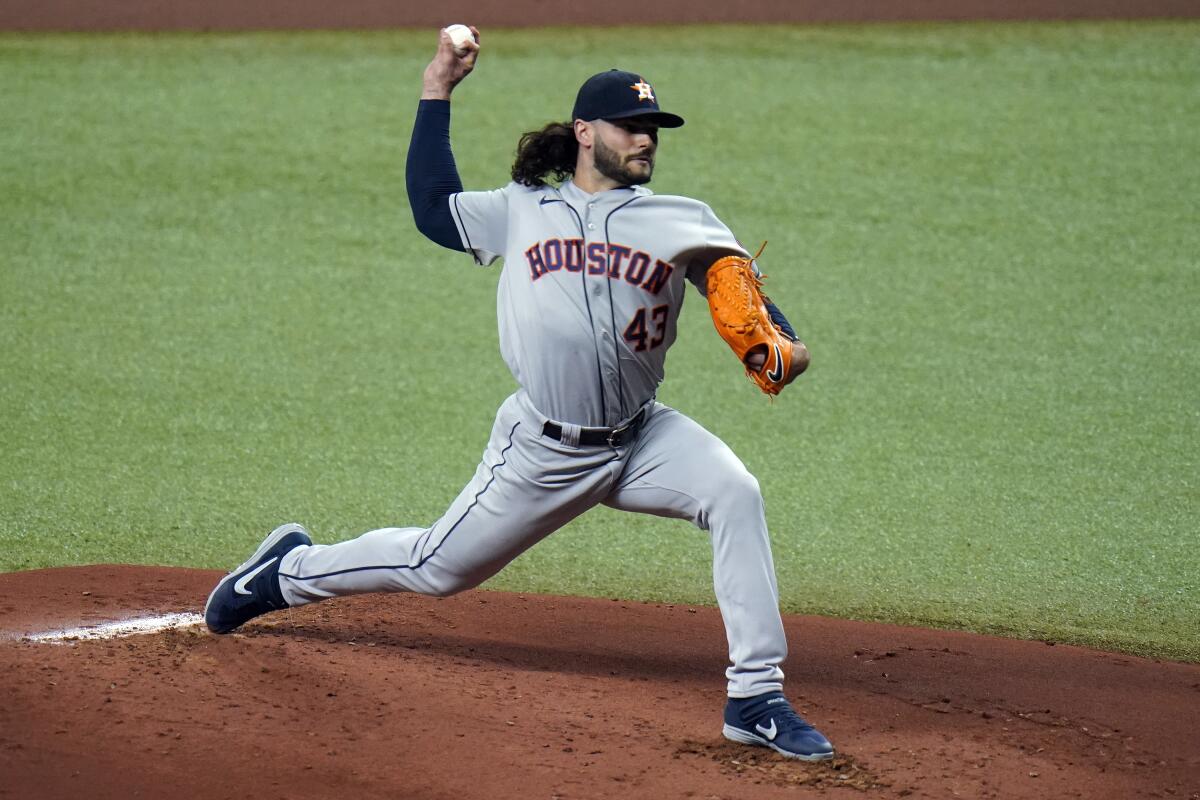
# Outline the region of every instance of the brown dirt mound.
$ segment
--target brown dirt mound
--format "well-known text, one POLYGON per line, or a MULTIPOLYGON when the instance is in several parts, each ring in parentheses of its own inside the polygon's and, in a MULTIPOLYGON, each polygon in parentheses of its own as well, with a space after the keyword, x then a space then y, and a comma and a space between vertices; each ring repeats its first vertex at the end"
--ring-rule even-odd
POLYGON ((793 653, 785 666, 792 700, 839 746, 839 759, 807 766, 720 737, 725 642, 718 612, 708 608, 474 591, 443 601, 406 594, 347 598, 269 616, 223 638, 194 629, 55 645, 22 640, 24 634, 151 613, 199 610, 219 573, 177 569, 101 566, 0 574, 0 798, 250 797, 255 798, 705 798, 925 797, 930 798, 1200 798, 1200 665, 1162 663, 1078 648, 801 616, 785 618, 793 653))

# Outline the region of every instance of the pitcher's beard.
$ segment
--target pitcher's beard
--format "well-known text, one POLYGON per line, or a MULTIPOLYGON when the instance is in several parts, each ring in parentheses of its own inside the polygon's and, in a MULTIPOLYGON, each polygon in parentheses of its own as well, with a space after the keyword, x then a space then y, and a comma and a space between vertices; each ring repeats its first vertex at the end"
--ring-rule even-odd
POLYGON ((636 169, 631 168, 629 161, 622 161, 621 157, 613 150, 607 147, 599 137, 595 138, 594 154, 595 168, 603 175, 625 186, 641 185, 647 183, 651 180, 654 164, 652 154, 646 156, 647 160, 644 169, 636 169))

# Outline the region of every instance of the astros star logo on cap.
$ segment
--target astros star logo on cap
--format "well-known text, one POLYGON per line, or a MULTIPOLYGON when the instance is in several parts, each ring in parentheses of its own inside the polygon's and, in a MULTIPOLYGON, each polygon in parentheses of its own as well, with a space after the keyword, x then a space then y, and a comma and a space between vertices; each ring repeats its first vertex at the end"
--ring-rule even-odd
POLYGON ((647 100, 654 101, 655 99, 650 85, 643 80, 639 80, 639 82, 631 85, 630 88, 637 90, 639 94, 638 100, 647 100))

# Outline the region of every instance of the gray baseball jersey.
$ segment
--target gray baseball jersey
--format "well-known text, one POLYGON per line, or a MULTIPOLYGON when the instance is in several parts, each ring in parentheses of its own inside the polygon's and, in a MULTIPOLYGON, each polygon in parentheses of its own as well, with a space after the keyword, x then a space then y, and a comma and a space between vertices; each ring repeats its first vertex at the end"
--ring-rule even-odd
POLYGON ((569 181, 560 188, 530 188, 514 183, 496 191, 459 193, 450 199, 452 212, 465 246, 484 266, 503 256, 505 261, 499 287, 497 312, 501 353, 517 382, 525 389, 534 405, 553 419, 586 426, 612 426, 634 413, 654 395, 664 376, 665 353, 674 341, 687 278, 703 291, 706 268, 721 254, 748 255, 730 231, 703 202, 676 196, 657 196, 642 186, 588 195, 569 181))
POLYGON ((339 595, 378 591, 408 591, 444 596, 480 584, 533 544, 596 505, 689 520, 712 537, 714 587, 729 641, 728 695, 750 697, 781 688, 786 646, 762 498, 757 481, 724 443, 688 417, 653 400, 664 373, 664 355, 673 342, 687 278, 703 291, 706 268, 721 254, 746 252, 706 204, 686 198, 655 195, 642 187, 616 189, 589 195, 569 181, 560 188, 510 185, 492 192, 459 192, 448 199, 465 249, 482 265, 505 257, 497 298, 501 352, 521 388, 500 406, 487 448, 472 480, 432 526, 382 528, 341 544, 297 547, 280 560, 279 580, 285 601, 292 607, 339 595), (582 427, 615 427, 640 413, 641 427, 635 439, 607 444, 583 444, 582 427), (558 426, 559 436, 547 435, 547 422, 558 426))

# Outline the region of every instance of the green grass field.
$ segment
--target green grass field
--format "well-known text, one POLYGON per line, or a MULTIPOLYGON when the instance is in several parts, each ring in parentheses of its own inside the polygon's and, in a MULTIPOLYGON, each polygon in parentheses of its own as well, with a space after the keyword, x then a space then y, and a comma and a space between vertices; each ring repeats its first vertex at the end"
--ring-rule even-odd
MULTIPOLYGON (((749 27, 486 31, 480 67, 455 95, 454 148, 468 188, 503 185, 519 133, 567 114, 580 80, 612 65, 644 72, 687 127, 664 133, 655 190, 704 198, 745 242, 771 241, 762 261, 772 296, 796 323, 815 355, 811 372, 772 405, 741 374, 696 296, 687 304, 661 396, 727 440, 763 484, 785 609, 1074 642, 1161 657, 1200 660, 1200 91, 1200 23, 780 27, 766 43, 749 27)), ((497 352, 494 299, 497 274, 423 240, 412 225, 403 187, 404 153, 433 33, 0 37, 0 571, 104 561, 230 568, 276 523, 297 518, 328 542, 386 525, 431 523, 472 474, 499 403, 515 386, 497 352)), ((685 524, 597 509, 522 557, 489 584, 492 588, 712 603, 707 538, 685 524)))

